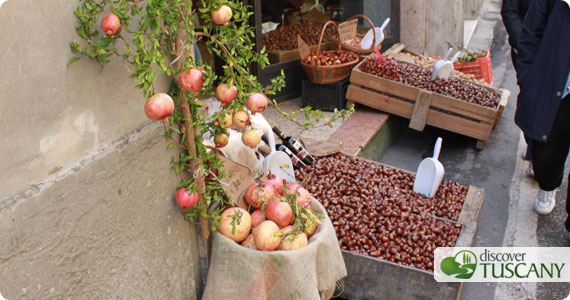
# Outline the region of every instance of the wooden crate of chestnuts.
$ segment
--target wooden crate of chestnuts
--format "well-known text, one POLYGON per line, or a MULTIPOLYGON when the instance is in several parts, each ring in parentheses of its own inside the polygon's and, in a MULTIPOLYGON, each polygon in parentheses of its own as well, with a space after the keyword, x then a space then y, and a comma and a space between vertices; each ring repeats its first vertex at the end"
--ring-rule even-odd
POLYGON ((339 154, 317 157, 316 163, 296 171, 298 181, 307 178, 306 187, 326 209, 337 234, 348 274, 344 280, 342 297, 352 299, 459 299, 463 283, 437 283, 433 276, 433 252, 436 247, 470 247, 473 243, 480 211, 484 198, 484 190, 473 186, 463 186, 455 182, 444 180, 433 198, 428 198, 412 191, 415 174, 368 160, 339 154))
POLYGON ((351 75, 351 82, 346 97, 348 101, 358 103, 410 119, 409 127, 422 132, 426 124, 471 137, 477 139, 477 149, 482 149, 489 138, 492 130, 500 114, 501 103, 506 103, 510 94, 509 90, 495 88, 452 77, 446 80, 431 80, 432 70, 415 65, 386 58, 378 58, 376 54, 372 54, 353 69, 351 75))

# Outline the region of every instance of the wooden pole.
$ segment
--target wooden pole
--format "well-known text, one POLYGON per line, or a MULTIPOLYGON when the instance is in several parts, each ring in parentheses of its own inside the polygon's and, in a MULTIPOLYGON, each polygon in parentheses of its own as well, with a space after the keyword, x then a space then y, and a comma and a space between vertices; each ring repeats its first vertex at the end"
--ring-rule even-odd
MULTIPOLYGON (((184 128, 186 131, 186 141, 188 145, 188 151, 190 156, 197 157, 196 136, 200 135, 200 127, 191 128, 193 120, 189 105, 187 101, 186 92, 181 87, 179 90, 180 107, 184 117, 184 128)), ((198 245, 200 257, 200 262, 202 294, 205 289, 209 264, 209 241, 210 233, 207 217, 199 216, 199 223, 201 238, 198 245)), ((188 56, 194 57, 194 45, 193 41, 188 41, 188 35, 185 29, 183 20, 181 21, 178 32, 175 45, 175 54, 178 59, 175 64, 176 68, 180 69, 188 56)), ((193 179, 197 186, 197 190, 200 205, 205 205, 204 193, 205 191, 205 178, 203 172, 199 171, 201 161, 198 159, 191 160, 192 174, 197 176, 193 179)), ((191 8, 185 7, 182 10, 183 17, 191 11, 191 8)))

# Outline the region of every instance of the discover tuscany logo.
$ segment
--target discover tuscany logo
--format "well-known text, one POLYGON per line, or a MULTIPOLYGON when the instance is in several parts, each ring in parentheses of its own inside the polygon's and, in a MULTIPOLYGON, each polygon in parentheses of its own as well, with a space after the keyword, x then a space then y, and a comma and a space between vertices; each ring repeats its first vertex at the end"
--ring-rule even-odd
POLYGON ((461 247, 454 248, 444 247, 436 249, 434 253, 435 262, 434 279, 439 282, 566 282, 570 281, 570 248, 564 247, 461 247))

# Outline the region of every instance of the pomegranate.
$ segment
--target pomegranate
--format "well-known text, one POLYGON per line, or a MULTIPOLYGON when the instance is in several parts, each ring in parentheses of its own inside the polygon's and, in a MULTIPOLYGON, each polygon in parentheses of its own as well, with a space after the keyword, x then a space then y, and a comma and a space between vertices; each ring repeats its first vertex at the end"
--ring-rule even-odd
POLYGON ((247 248, 253 249, 257 250, 256 246, 255 248, 254 238, 253 234, 249 234, 247 238, 241 243, 241 245, 247 248))
POLYGON ((198 194, 197 192, 190 194, 188 190, 185 188, 180 188, 177 192, 175 198, 176 201, 178 205, 182 207, 185 212, 188 208, 195 206, 198 201, 198 194))
POLYGON ((256 129, 251 129, 245 131, 242 136, 242 140, 244 144, 251 148, 256 148, 259 143, 260 143, 261 139, 261 133, 256 129))
POLYGON ((242 129, 249 125, 250 125, 250 118, 249 114, 245 111, 241 110, 239 110, 233 113, 233 125, 234 125, 238 128, 242 129))
POLYGON ((229 85, 225 83, 222 83, 217 86, 215 91, 215 95, 218 100, 222 102, 223 105, 229 104, 237 98, 237 87, 233 85, 229 86, 229 85))
POLYGON ((101 28, 104 33, 109 36, 113 36, 119 33, 121 33, 120 32, 122 28, 121 21, 118 16, 112 13, 110 13, 105 15, 102 19, 101 24, 101 28))
POLYGON ((275 174, 269 173, 263 181, 264 182, 270 185, 274 188, 277 193, 281 195, 283 193, 283 189, 284 181, 281 177, 275 174))
POLYGON ((303 217, 303 221, 304 221, 307 227, 305 230, 307 237, 311 237, 316 231, 318 223, 314 220, 308 221, 307 222, 307 218, 303 217))
POLYGON ((302 232, 286 235, 293 231, 293 227, 290 225, 281 229, 283 233, 283 237, 278 249, 281 250, 292 250, 300 248, 305 246, 308 244, 308 240, 306 234, 302 232))
POLYGON ((281 234, 279 234, 279 226, 272 221, 266 220, 259 224, 253 234, 254 238, 254 242, 257 249, 264 251, 270 251, 274 250, 278 248, 281 241, 281 234))
POLYGON ((213 123, 218 126, 221 124, 221 119, 223 115, 223 123, 225 128, 226 128, 230 127, 233 123, 233 116, 231 111, 225 111, 221 113, 219 118, 213 123))
POLYGON ((297 203, 302 206, 307 207, 309 204, 311 200, 311 195, 307 190, 296 183, 290 183, 286 185, 289 194, 298 193, 297 196, 297 203))
POLYGON ((265 208, 265 212, 268 220, 274 221, 278 226, 282 227, 286 226, 290 224, 293 218, 293 212, 291 207, 288 203, 281 200, 277 198, 272 198, 268 203, 265 208))
POLYGON ((258 226, 261 222, 265 221, 265 217, 260 209, 254 210, 252 214, 251 212, 252 222, 252 227, 254 228, 258 226))
POLYGON ((168 121, 168 117, 173 113, 174 109, 174 102, 171 97, 167 94, 163 93, 158 93, 149 98, 146 102, 144 107, 145 113, 149 119, 154 120, 163 120, 166 124, 168 121))
POLYGON ((214 141, 217 147, 221 148, 226 146, 228 143, 228 135, 225 133, 220 133, 215 136, 214 141))
POLYGON ((232 16, 232 10, 229 6, 225 5, 222 5, 218 10, 212 11, 211 15, 214 22, 215 23, 219 25, 227 25, 232 16))
POLYGON ((246 239, 250 232, 251 228, 251 216, 245 209, 237 207, 232 207, 227 209, 221 214, 219 231, 226 236, 231 239, 237 242, 241 242, 246 239))
POLYGON ((193 92, 196 96, 203 87, 203 75, 207 73, 203 70, 198 68, 193 68, 187 71, 181 72, 178 76, 178 81, 181 87, 186 91, 193 92))
POLYGON ((268 100, 266 96, 264 94, 260 93, 252 93, 247 100, 246 105, 247 108, 254 114, 258 112, 262 112, 267 108, 268 104, 268 100))
POLYGON ((275 190, 269 185, 262 183, 255 182, 250 185, 246 188, 245 195, 246 202, 250 205, 255 208, 260 208, 264 202, 267 202, 275 196, 275 190))

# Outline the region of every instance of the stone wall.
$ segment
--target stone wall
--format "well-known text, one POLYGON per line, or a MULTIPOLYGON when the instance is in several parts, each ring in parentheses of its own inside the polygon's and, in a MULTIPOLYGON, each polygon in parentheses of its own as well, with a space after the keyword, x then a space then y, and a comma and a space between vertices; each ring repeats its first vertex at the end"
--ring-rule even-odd
MULTIPOLYGON (((142 92, 134 89, 135 82, 129 78, 121 59, 117 59, 101 70, 97 62, 84 58, 68 68, 67 63, 72 54, 69 48, 69 41, 79 40, 73 29, 77 22, 72 12, 80 2, 64 0, 0 0, 0 92, 0 251, 0 292, 7 299, 87 298, 156 299, 195 299, 199 282, 197 241, 195 227, 184 219, 172 197, 180 179, 167 167, 175 150, 166 151, 166 142, 161 137, 162 125, 148 121, 144 114, 142 92)), ((161 77, 156 87, 162 91, 168 88, 169 81, 161 77)))
POLYGON ((483 3, 483 0, 464 0, 464 17, 467 19, 477 19, 480 10, 483 3))
POLYGON ((463 0, 403 0, 400 2, 401 22, 400 28, 401 36, 401 42, 405 44, 408 49, 422 54, 425 53, 431 56, 444 56, 448 43, 459 46, 463 44, 463 25, 464 19, 463 0))

